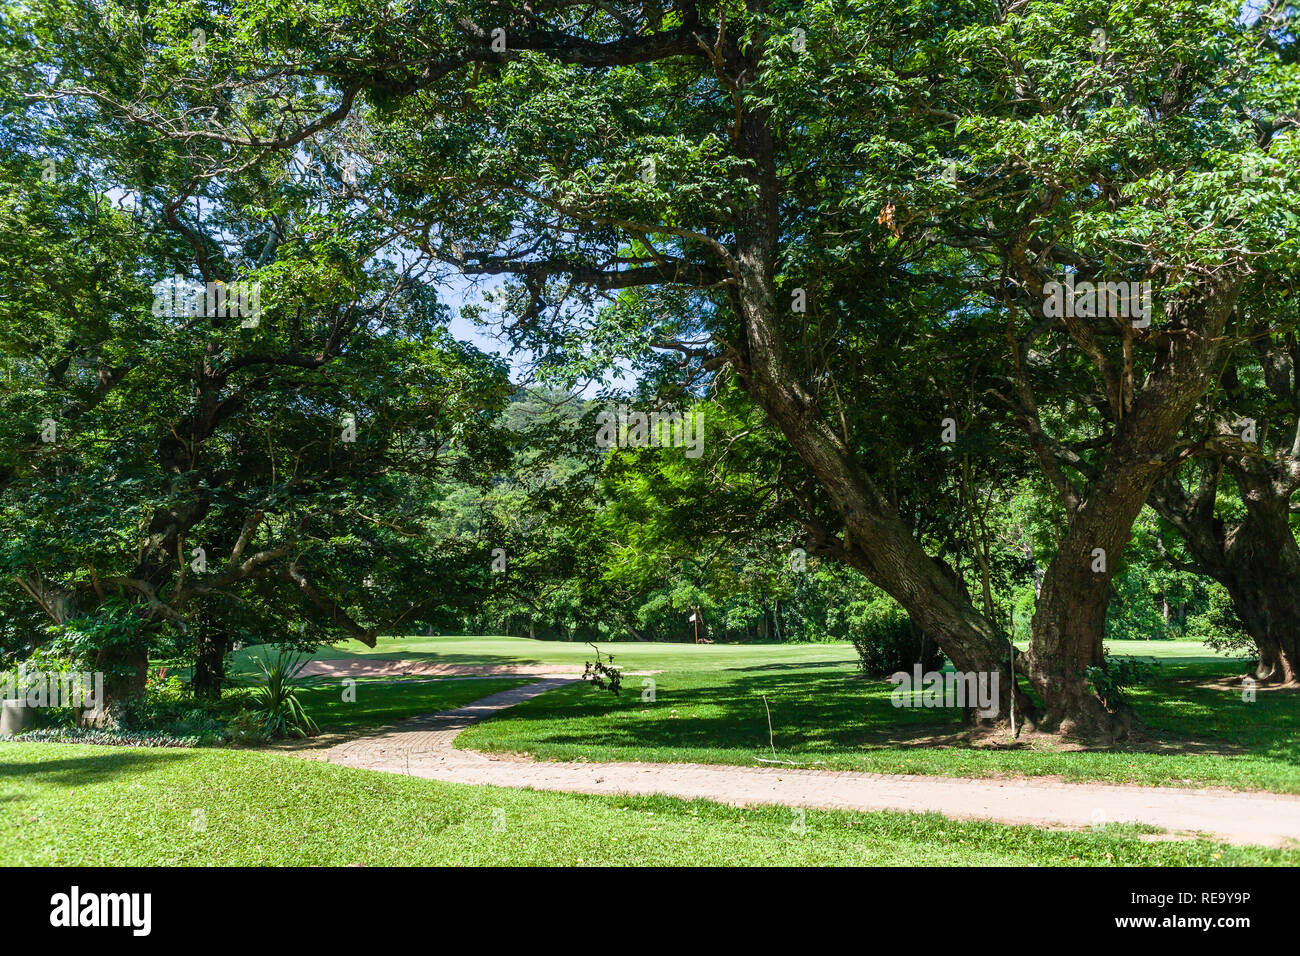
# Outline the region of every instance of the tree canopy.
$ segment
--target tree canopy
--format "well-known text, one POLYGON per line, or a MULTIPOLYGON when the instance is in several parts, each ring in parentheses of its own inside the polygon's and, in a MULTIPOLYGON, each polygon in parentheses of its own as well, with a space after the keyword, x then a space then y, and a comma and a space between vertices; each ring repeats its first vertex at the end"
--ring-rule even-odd
POLYGON ((517 613, 565 629, 622 619, 610 594, 663 589, 645 607, 701 608, 720 595, 789 593, 781 568, 789 547, 853 570, 896 602, 958 669, 1000 674, 1003 699, 1046 729, 1117 737, 1132 717, 1094 681, 1131 542, 1154 542, 1169 569, 1195 568, 1220 583, 1261 651, 1260 677, 1294 682, 1296 600, 1248 583, 1280 572, 1300 585, 1289 500, 1299 485, 1293 295, 1300 231, 1295 10, 1287 4, 1066 0, 1014 3, 418 3, 44 0, 6 8, 6 290, 5 417, 25 426, 0 444, 6 572, 33 601, 24 614, 61 624, 117 600, 146 622, 226 631, 261 614, 365 637, 439 611, 410 592, 475 606, 482 620, 517 613), (500 417, 511 390, 504 365, 449 337, 447 296, 468 278, 490 282, 488 302, 463 314, 498 327, 548 386, 572 390, 632 368, 638 394, 599 391, 600 401, 698 412, 711 430, 701 463, 656 453, 591 455, 594 407, 548 416, 524 401, 525 423, 500 417), (253 327, 218 315, 159 315, 149 292, 171 274, 202 284, 255 283, 263 313, 253 327), (474 536, 459 536, 440 511, 446 476, 496 487, 474 536), (1011 645, 1017 611, 1004 606, 1013 579, 1033 587, 1026 653, 1011 645), (491 548, 503 551, 514 576, 483 578, 491 548), (210 544, 214 565, 195 573, 186 552, 210 544), (1282 560, 1251 564, 1247 556, 1281 548, 1282 560), (1245 509, 1233 527, 1215 509, 1245 509))

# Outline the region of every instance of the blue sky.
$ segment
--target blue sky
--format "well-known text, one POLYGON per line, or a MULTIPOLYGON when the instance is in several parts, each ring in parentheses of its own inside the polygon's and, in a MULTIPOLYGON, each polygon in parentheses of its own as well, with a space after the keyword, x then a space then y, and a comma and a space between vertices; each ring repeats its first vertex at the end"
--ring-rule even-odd
MULTIPOLYGON (((448 327, 457 339, 470 342, 482 351, 505 357, 510 353, 510 345, 500 334, 500 325, 489 327, 477 324, 461 315, 462 307, 467 304, 484 304, 484 294, 500 286, 500 278, 473 279, 454 274, 444 278, 438 286, 440 300, 452 309, 452 317, 448 327)), ((531 353, 520 351, 509 357, 512 380, 518 382, 527 378, 527 368, 531 359, 531 353)), ((636 378, 630 367, 624 366, 623 371, 612 378, 605 384, 629 388, 635 386, 636 378)), ((584 397, 594 397, 601 384, 593 382, 580 391, 584 397)), ((500 315, 489 305, 488 314, 500 315)))

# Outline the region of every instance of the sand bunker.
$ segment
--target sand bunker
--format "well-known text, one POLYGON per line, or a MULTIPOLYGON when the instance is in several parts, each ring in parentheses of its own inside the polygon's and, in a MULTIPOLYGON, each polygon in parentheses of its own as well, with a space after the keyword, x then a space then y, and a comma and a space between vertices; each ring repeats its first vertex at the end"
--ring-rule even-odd
POLYGON ((521 664, 479 665, 425 662, 404 660, 369 660, 345 658, 308 661, 301 670, 301 675, 346 678, 371 678, 417 676, 427 677, 450 676, 524 676, 579 675, 583 673, 583 667, 575 665, 537 664, 521 664))

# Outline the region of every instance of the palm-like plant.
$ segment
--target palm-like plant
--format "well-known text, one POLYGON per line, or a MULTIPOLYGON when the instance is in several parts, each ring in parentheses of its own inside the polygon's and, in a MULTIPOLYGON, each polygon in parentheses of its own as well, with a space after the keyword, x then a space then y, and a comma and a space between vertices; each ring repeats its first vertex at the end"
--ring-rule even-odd
POLYGON ((306 661, 305 656, 286 646, 281 646, 270 665, 259 658, 254 659, 261 673, 260 678, 255 679, 251 696, 267 735, 271 737, 296 736, 303 737, 317 734, 318 727, 303 707, 297 695, 303 683, 297 678, 306 661))

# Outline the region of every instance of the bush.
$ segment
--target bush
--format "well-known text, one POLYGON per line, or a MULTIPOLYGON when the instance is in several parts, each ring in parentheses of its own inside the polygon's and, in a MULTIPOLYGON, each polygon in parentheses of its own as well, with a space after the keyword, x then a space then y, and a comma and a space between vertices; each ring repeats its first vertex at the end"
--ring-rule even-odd
POLYGON ((899 671, 910 671, 916 663, 921 664, 923 671, 936 671, 942 666, 944 658, 935 641, 929 638, 913 625, 906 611, 890 598, 879 598, 868 602, 853 602, 845 608, 845 616, 848 635, 859 657, 859 665, 863 673, 869 676, 884 676, 899 671))
POLYGON ((226 726, 226 731, 230 740, 235 743, 242 744, 252 744, 265 742, 268 738, 264 718, 255 712, 248 710, 242 710, 229 720, 226 726))
POLYGON ((1104 648, 1102 667, 1093 666, 1086 669, 1085 676, 1093 691, 1108 708, 1115 708, 1122 701, 1124 687, 1146 683, 1153 679, 1160 662, 1131 657, 1114 657, 1104 648))
MULTIPOLYGON (((90 728, 78 725, 83 711, 69 707, 41 707, 34 711, 34 724, 14 739, 33 742, 52 741, 128 746, 196 746, 264 742, 267 738, 264 717, 250 711, 250 692, 246 689, 229 690, 217 701, 196 697, 174 666, 150 667, 142 695, 121 700, 112 725, 90 728)), ((44 649, 23 662, 28 671, 72 672, 88 670, 92 665, 64 656, 57 656, 44 649)), ((17 668, 0 669, 0 677, 8 674, 12 682, 17 668)))
POLYGON ((1190 620, 1186 635, 1190 639, 1199 640, 1211 649, 1219 653, 1234 655, 1258 655, 1258 648, 1253 639, 1246 631, 1235 610, 1228 592, 1216 582, 1210 582, 1207 605, 1203 612, 1190 620))
POLYGON ((253 658, 261 674, 253 684, 249 701, 261 719, 266 736, 273 739, 287 736, 306 737, 318 733, 318 728, 303 707, 297 695, 302 683, 298 675, 305 663, 305 657, 286 645, 278 649, 276 657, 268 663, 259 658, 253 658))
POLYGON ((140 730, 161 730, 180 721, 188 703, 192 709, 192 698, 187 684, 177 675, 168 673, 168 668, 160 667, 150 670, 146 678, 143 695, 126 699, 120 703, 120 719, 123 729, 140 730))
MULTIPOLYGON (((57 652, 47 646, 36 650, 23 661, 0 669, 0 678, 8 681, 11 686, 18 687, 19 667, 25 668, 30 678, 37 673, 63 676, 94 671, 93 665, 66 653, 57 652)), ((48 727, 72 727, 77 725, 84 709, 69 707, 41 706, 29 712, 31 730, 48 727)))

